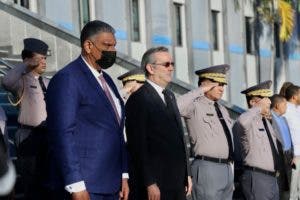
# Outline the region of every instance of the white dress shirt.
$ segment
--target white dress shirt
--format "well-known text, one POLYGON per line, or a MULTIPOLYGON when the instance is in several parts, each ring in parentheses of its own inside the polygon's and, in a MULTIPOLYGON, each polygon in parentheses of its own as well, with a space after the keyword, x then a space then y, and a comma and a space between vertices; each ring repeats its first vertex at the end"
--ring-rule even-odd
MULTIPOLYGON (((84 181, 80 181, 66 186, 65 187, 66 190, 71 193, 75 192, 79 192, 87 189, 86 188, 84 181)), ((121 118, 122 113, 121 112, 121 105, 119 100, 114 93, 108 84, 107 84, 109 91, 111 95, 116 106, 116 108, 120 118, 121 118)), ((91 71, 95 78, 98 82, 101 87, 102 88, 103 88, 100 80, 99 77, 102 72, 101 73, 87 63, 87 62, 82 55, 81 57, 85 63, 91 71)), ((129 177, 128 173, 123 173, 122 176, 122 178, 129 178, 129 177)))
POLYGON ((300 113, 296 105, 289 102, 287 102, 287 109, 285 114, 284 115, 284 116, 286 119, 290 130, 292 141, 294 148, 294 155, 296 156, 300 156, 300 113))
POLYGON ((157 84, 153 82, 148 79, 146 80, 151 86, 155 87, 154 88, 157 92, 159 96, 160 96, 164 103, 165 103, 165 101, 163 93, 162 93, 165 88, 163 88, 157 84))

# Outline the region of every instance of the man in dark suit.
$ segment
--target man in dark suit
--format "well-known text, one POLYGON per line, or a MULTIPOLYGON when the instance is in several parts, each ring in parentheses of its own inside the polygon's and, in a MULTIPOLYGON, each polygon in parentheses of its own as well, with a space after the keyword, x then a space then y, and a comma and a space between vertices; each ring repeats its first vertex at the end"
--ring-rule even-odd
POLYGON ((191 181, 189 174, 188 158, 187 158, 182 124, 174 94, 169 90, 164 88, 171 82, 174 69, 174 64, 171 56, 165 47, 150 48, 143 56, 142 61, 142 67, 145 71, 147 80, 143 86, 130 96, 126 104, 126 128, 128 147, 130 155, 130 177, 129 181, 131 190, 129 199, 134 200, 142 200, 146 199, 153 200, 181 200, 185 199, 185 193, 190 194, 191 190, 191 181))
POLYGON ((114 29, 108 24, 101 21, 96 20, 87 23, 82 30, 80 35, 82 51, 80 56, 57 73, 50 82, 46 97, 48 117, 47 122, 49 126, 49 141, 51 161, 49 181, 48 187, 53 190, 59 190, 62 192, 55 192, 52 199, 63 199, 64 195, 73 200, 118 200, 120 195, 123 199, 127 199, 129 191, 127 181, 128 176, 127 171, 127 164, 125 146, 123 135, 124 119, 124 105, 116 87, 109 75, 103 71, 114 64, 116 56, 114 29), (64 189, 72 195, 64 193, 64 189))

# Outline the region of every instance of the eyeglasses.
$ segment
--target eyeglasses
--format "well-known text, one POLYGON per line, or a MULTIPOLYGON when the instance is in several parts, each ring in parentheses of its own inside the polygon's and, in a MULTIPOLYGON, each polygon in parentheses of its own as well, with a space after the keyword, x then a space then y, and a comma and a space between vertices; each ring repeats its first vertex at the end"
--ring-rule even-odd
POLYGON ((175 64, 174 62, 165 62, 163 63, 151 63, 154 65, 159 65, 163 66, 167 68, 171 66, 171 64, 174 68, 175 64))

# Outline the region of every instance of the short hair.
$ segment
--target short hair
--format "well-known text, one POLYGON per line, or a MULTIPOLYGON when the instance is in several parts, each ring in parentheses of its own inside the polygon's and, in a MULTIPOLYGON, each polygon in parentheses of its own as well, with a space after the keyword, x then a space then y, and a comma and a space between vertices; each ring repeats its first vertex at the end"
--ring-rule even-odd
POLYGON ((298 94, 300 91, 300 87, 296 85, 291 85, 287 87, 285 91, 285 98, 289 101, 293 96, 298 94))
POLYGON ((142 58, 141 64, 141 68, 145 71, 145 76, 148 77, 149 75, 149 73, 146 68, 147 64, 151 64, 155 62, 154 58, 153 57, 154 54, 158 52, 169 52, 168 48, 167 48, 163 46, 158 46, 160 47, 154 47, 147 50, 144 54, 142 58))
POLYGON ((271 109, 275 107, 276 105, 277 104, 283 102, 285 99, 285 97, 279 94, 274 94, 274 95, 270 97, 271 104, 270 108, 271 106, 271 109))
POLYGON ((32 58, 34 56, 34 52, 27 50, 22 50, 21 55, 21 56, 23 60, 27 58, 32 58))
POLYGON ((80 39, 81 43, 81 47, 83 47, 84 42, 88 39, 89 39, 94 36, 102 32, 106 32, 114 34, 115 32, 114 28, 110 25, 102 21, 98 20, 93 20, 95 21, 91 21, 86 24, 81 31, 80 39))
POLYGON ((286 97, 286 89, 290 86, 294 84, 290 82, 284 82, 280 90, 279 94, 285 97, 286 97))

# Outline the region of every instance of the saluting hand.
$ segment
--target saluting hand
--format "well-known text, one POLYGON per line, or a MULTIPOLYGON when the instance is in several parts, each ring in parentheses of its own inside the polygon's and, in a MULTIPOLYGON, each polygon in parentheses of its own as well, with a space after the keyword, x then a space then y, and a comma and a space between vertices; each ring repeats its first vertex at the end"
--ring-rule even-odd
POLYGON ((85 191, 75 192, 71 194, 72 198, 71 196, 72 200, 90 200, 90 197, 88 192, 86 191, 88 190, 83 190, 85 191))
POLYGON ((30 72, 32 70, 39 65, 40 59, 40 58, 33 56, 35 57, 30 58, 26 58, 24 59, 24 63, 27 67, 30 72))
POLYGON ((216 82, 202 82, 200 86, 200 87, 204 93, 205 93, 211 90, 220 84, 216 82))
POLYGON ((160 191, 159 187, 155 184, 153 184, 147 187, 148 196, 148 200, 160 200, 160 191))
POLYGON ((260 100, 256 103, 256 106, 259 106, 261 109, 261 113, 263 116, 267 116, 270 115, 270 108, 271 102, 269 98, 264 98, 260 100))

